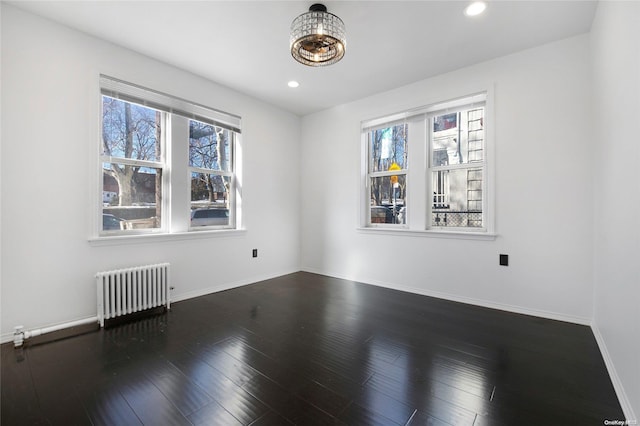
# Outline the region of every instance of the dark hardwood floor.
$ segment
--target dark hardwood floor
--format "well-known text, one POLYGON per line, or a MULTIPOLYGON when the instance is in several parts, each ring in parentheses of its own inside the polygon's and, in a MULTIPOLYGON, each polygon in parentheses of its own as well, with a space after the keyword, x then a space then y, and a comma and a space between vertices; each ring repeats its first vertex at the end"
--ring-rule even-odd
POLYGON ((2 345, 1 425, 277 425, 603 425, 605 420, 625 420, 592 332, 588 327, 466 305, 307 273, 297 273, 251 285, 173 304, 170 313, 111 328, 17 350, 10 344, 2 345))

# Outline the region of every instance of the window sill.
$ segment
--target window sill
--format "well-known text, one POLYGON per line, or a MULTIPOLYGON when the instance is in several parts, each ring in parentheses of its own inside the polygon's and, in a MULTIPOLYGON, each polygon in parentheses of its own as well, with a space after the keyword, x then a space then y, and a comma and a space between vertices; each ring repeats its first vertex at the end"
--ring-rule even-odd
POLYGON ((404 228, 393 228, 371 227, 359 227, 356 231, 368 234, 392 235, 418 237, 441 238, 452 239, 481 240, 492 241, 497 238, 497 234, 493 233, 481 232, 453 231, 437 230, 412 230, 404 228))
POLYGON ((174 233, 161 233, 147 234, 125 235, 120 235, 97 237, 90 238, 88 241, 91 246, 107 246, 120 245, 139 244, 153 242, 175 241, 212 238, 231 237, 241 236, 246 234, 246 229, 225 229, 223 230, 209 230, 174 233))

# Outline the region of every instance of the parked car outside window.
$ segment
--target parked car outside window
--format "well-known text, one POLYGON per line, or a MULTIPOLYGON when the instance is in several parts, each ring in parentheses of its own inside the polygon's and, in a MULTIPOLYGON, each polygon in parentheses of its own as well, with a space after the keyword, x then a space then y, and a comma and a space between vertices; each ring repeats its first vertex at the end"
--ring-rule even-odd
POLYGON ((371 223, 394 223, 394 218, 393 211, 385 206, 371 206, 371 223))
POLYGON ((229 209, 213 208, 202 208, 198 209, 192 210, 191 215, 191 226, 227 226, 229 223, 229 209))
POLYGON ((108 230, 119 230, 123 229, 122 225, 123 219, 117 217, 111 214, 103 214, 103 230, 107 231, 108 230))

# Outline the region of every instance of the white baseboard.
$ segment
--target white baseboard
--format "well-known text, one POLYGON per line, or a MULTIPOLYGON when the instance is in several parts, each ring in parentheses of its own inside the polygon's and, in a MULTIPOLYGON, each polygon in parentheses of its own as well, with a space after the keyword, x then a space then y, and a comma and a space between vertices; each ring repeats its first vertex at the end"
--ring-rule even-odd
MULTIPOLYGON (((226 283, 177 295, 171 297, 171 303, 189 299, 246 285, 255 283, 269 279, 298 272, 297 268, 277 273, 267 274, 259 276, 253 276, 247 279, 242 280, 230 283, 226 283)), ((70 324, 69 326, 78 321, 76 320, 67 322, 30 327, 30 329, 40 329, 55 326, 61 326, 61 329, 66 324, 70 324)), ((2 344, 12 342, 14 337, 12 332, 10 333, 5 333, 0 336, 0 343, 2 344)), ((92 316, 86 319, 94 318, 92 316)))
POLYGON ((428 290, 385 282, 372 280, 363 281, 357 280, 351 277, 347 277, 316 270, 313 268, 304 268, 303 271, 333 277, 396 290, 462 303, 526 315, 583 325, 590 326, 592 322, 590 318, 578 317, 559 313, 507 304, 499 303, 482 299, 477 299, 441 292, 428 290))
MULTIPOLYGON (((471 298, 440 292, 432 291, 380 281, 360 281, 353 278, 325 272, 306 267, 301 269, 301 271, 328 276, 401 291, 457 302, 526 315, 590 326, 593 332, 615 390, 627 420, 638 420, 635 414, 618 375, 603 338, 596 324, 587 318, 575 317, 558 313, 498 303, 480 299, 471 298)), ((293 269, 277 273, 267 274, 237 281, 214 286, 178 295, 172 298, 171 302, 177 302, 251 284, 289 274, 299 272, 293 269)), ((13 340, 13 333, 5 333, 0 336, 0 343, 7 343, 13 340)), ((60 325, 58 324, 50 324, 41 328, 60 325)))
MULTIPOLYGON (((624 414, 627 421, 640 421, 635 414, 630 402, 628 398, 616 369, 608 351, 605 341, 596 323, 592 323, 591 327, 597 343, 604 360, 607 369, 624 414)), ((610 419, 613 420, 625 420, 623 419, 610 419)))
MULTIPOLYGON (((451 301, 463 303, 538 317, 589 326, 593 333, 602 355, 617 396, 627 421, 639 421, 635 414, 609 354, 604 340, 596 324, 588 318, 576 317, 563 314, 503 304, 487 301, 420 289, 384 282, 365 282, 354 279, 350 277, 339 276, 339 274, 330 274, 310 268, 302 269, 307 272, 334 277, 397 290, 428 296, 451 301)), ((610 419, 613 420, 625 420, 623 419, 610 419)))
POLYGON ((282 276, 298 272, 296 268, 278 273, 261 275, 229 283, 225 283, 189 292, 184 293, 174 296, 172 296, 171 303, 177 302, 214 293, 239 287, 282 276))

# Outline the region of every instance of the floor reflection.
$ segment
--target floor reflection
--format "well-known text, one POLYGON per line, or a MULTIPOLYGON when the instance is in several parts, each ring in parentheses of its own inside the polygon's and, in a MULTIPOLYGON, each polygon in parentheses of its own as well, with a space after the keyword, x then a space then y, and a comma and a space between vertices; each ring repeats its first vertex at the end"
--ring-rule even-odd
POLYGON ((492 425, 601 424, 603 418, 615 419, 624 417, 590 329, 586 327, 495 311, 307 273, 298 273, 174 304, 168 314, 41 345, 27 346, 17 353, 12 347, 2 346, 2 424, 218 424, 227 426, 257 424, 289 424, 406 425, 492 425))

